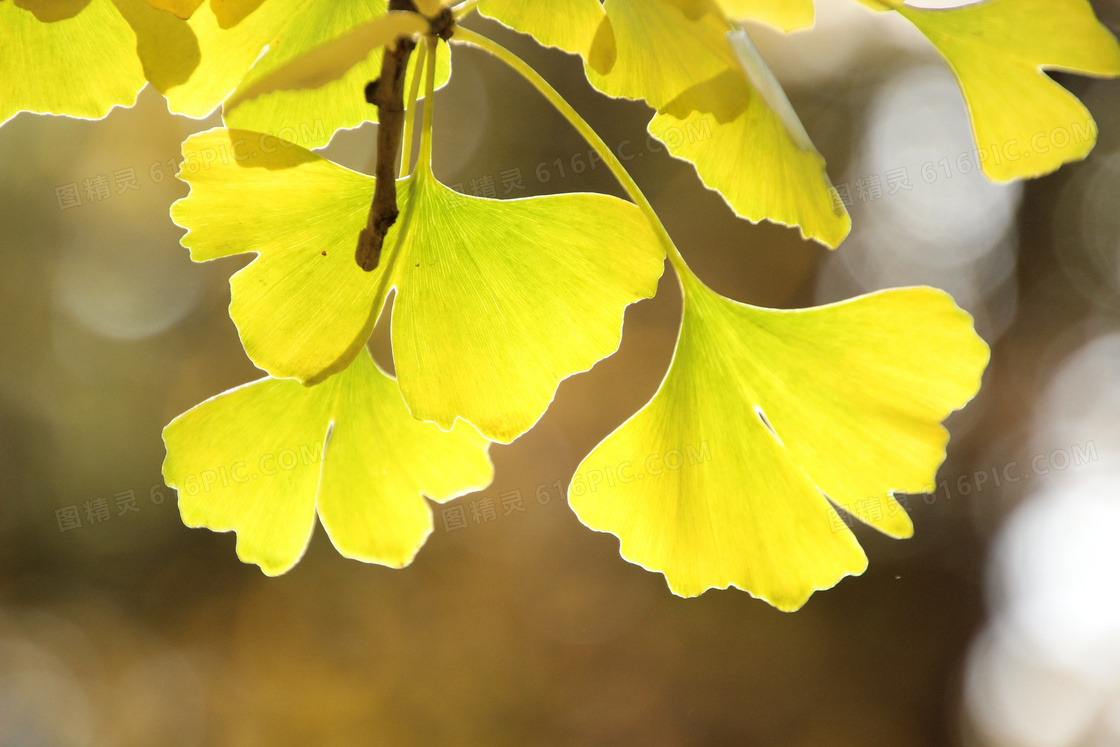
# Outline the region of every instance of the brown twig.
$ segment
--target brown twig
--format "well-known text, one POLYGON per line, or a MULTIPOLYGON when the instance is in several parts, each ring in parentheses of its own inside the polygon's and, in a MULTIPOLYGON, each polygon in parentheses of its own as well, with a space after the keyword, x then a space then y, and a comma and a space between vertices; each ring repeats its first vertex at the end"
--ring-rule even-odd
MULTIPOLYGON (((397 160, 401 147, 405 120, 404 85, 409 59, 416 44, 409 38, 400 38, 394 46, 385 48, 380 78, 367 85, 365 93, 368 103, 378 106, 378 121, 377 158, 375 170, 376 184, 367 225, 360 233, 355 258, 359 266, 368 273, 378 266, 385 236, 398 218, 399 213, 396 190, 397 160)), ((389 11, 417 11, 412 0, 389 0, 389 11)))

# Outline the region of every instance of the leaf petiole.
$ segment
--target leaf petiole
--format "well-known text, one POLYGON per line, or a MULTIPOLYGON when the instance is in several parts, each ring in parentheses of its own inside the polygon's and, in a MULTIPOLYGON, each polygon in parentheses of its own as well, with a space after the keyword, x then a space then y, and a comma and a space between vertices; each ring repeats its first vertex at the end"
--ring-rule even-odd
POLYGON ((480 4, 481 0, 466 0, 451 7, 454 19, 457 21, 461 19, 475 9, 480 4))
POLYGON ((403 135, 400 172, 400 178, 407 176, 410 171, 412 155, 413 132, 415 127, 415 108, 418 100, 420 83, 424 75, 428 46, 424 44, 419 46, 415 56, 415 64, 406 106, 405 117, 405 127, 403 135))
MULTIPOLYGON (((387 258, 380 281, 378 297, 385 299, 394 282, 394 267, 414 224, 414 216, 419 197, 421 186, 431 174, 431 138, 434 104, 435 72, 439 37, 429 35, 422 40, 425 64, 424 69, 425 91, 421 129, 419 156, 414 170, 409 180, 409 185, 394 244, 387 254, 387 258)), ((419 78, 419 69, 415 74, 419 78)))
POLYGON ((433 101, 434 97, 436 58, 439 39, 434 36, 427 36, 426 40, 428 64, 425 69, 425 94, 419 156, 417 166, 423 166, 426 171, 430 171, 431 166, 432 148, 433 101))
POLYGON ((499 44, 468 29, 456 27, 451 41, 474 45, 504 62, 534 86, 569 122, 599 154, 632 201, 639 207, 665 247, 669 260, 682 280, 687 277, 695 278, 652 206, 639 187, 612 150, 595 131, 549 83, 526 62, 499 44))

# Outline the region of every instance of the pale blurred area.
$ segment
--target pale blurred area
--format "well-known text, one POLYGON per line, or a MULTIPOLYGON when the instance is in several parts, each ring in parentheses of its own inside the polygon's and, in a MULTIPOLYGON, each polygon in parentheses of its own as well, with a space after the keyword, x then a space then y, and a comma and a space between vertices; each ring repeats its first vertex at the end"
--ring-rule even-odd
MULTIPOLYGON (((0 133, 0 746, 473 744, 1076 747, 1120 746, 1120 83, 1056 75, 1090 107, 1102 134, 1090 159, 1025 185, 992 185, 976 169, 967 116, 950 72, 902 19, 871 14, 850 0, 818 0, 819 28, 790 35, 750 28, 851 205, 855 230, 838 253, 801 241, 793 230, 738 221, 687 165, 646 146, 644 105, 606 100, 587 85, 577 61, 476 20, 546 74, 612 145, 623 145, 631 168, 695 270, 717 291, 754 304, 798 308, 897 285, 932 284, 952 292, 993 347, 993 361, 979 399, 949 422, 954 437, 934 495, 909 501, 918 534, 902 543, 857 529, 871 560, 867 574, 815 595, 801 612, 784 615, 736 590, 675 599, 661 577, 620 560, 617 539, 582 528, 559 494, 582 456, 654 393, 673 349, 680 299, 670 273, 657 298, 631 308, 620 354, 566 383, 540 426, 509 447, 494 447, 496 519, 476 522, 470 495, 461 499, 468 526, 449 531, 437 506, 434 533, 411 567, 400 572, 342 560, 318 529, 306 558, 287 576, 272 580, 236 559, 232 535, 185 529, 160 475, 162 426, 207 397, 261 376, 246 359, 227 314, 228 278, 246 259, 192 265, 167 212, 187 188, 172 177, 182 139, 217 122, 172 117, 154 93, 96 123, 21 115, 0 133), (498 496, 520 490, 527 510, 503 515, 498 496)), ((435 169, 444 182, 499 197, 588 190, 620 194, 605 167, 577 168, 589 149, 531 88, 478 51, 458 49, 452 83, 437 96, 435 169)), ((374 127, 338 134, 326 154, 352 168, 372 170, 374 127)), ((1120 28, 1120 2, 1093 2, 1104 22, 1120 28)), ((386 330, 380 325, 373 348, 387 362, 386 330)))

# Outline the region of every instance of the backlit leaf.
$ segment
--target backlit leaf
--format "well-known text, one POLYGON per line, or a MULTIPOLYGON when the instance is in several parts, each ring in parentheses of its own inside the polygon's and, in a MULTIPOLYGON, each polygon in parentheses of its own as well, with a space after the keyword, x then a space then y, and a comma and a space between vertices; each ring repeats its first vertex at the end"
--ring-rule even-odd
POLYGON ((815 149, 781 87, 755 49, 745 31, 730 22, 713 0, 607 0, 605 7, 612 24, 617 60, 605 76, 588 65, 588 77, 597 88, 613 96, 643 98, 659 112, 648 128, 653 135, 664 141, 673 155, 691 161, 708 187, 718 190, 737 214, 756 222, 764 219, 801 228, 802 235, 835 248, 850 231, 850 219, 841 202, 834 200, 822 157, 815 149))
POLYGON ((930 490, 949 436, 939 422, 975 396, 988 356, 988 348, 974 333, 970 317, 941 292, 922 287, 876 293, 843 303, 799 311, 777 311, 748 306, 718 296, 691 277, 685 277, 684 317, 672 365, 655 398, 600 444, 582 463, 568 490, 571 505, 586 526, 619 536, 624 558, 665 575, 673 592, 686 597, 734 585, 787 611, 800 607, 815 590, 831 587, 845 575, 862 573, 867 563, 862 550, 825 496, 890 536, 905 537, 912 533, 911 521, 891 493, 930 490))
POLYGON ((464 423, 449 433, 411 417, 392 378, 380 371, 364 350, 346 371, 319 387, 307 388, 292 380, 265 379, 232 390, 203 403, 173 420, 163 431, 167 452, 163 472, 167 485, 178 490, 180 513, 187 526, 237 532, 237 554, 244 562, 255 563, 268 575, 280 575, 295 565, 306 550, 317 514, 336 548, 346 557, 393 567, 408 565, 433 529, 432 514, 421 494, 439 503, 489 485, 493 471, 487 454, 488 443, 464 423))
POLYGON ((1081 160, 1090 152, 1096 140, 1097 126, 1083 103, 1043 72, 1046 68, 1103 77, 1120 76, 1120 46, 1111 32, 1098 21, 1088 0, 992 0, 950 9, 915 8, 898 3, 862 0, 872 8, 897 10, 927 37, 947 61, 956 76, 966 100, 984 173, 996 181, 1035 177, 1052 172, 1065 163, 1081 160))
POLYGON ((567 52, 582 55, 598 70, 608 73, 614 61, 613 34, 600 0, 548 0, 544 3, 529 3, 522 0, 485 0, 479 8, 479 12, 523 33, 530 34, 542 45, 556 47, 567 52), (596 44, 596 58, 592 58, 592 43, 596 44))
POLYGON ((121 12, 136 32, 137 42, 134 53, 138 52, 148 79, 167 99, 170 111, 200 118, 213 111, 234 89, 247 73, 265 46, 271 42, 284 26, 295 19, 308 0, 238 0, 220 3, 208 2, 202 5, 186 20, 153 8, 141 0, 116 0, 121 12))
POLYGON ((204 0, 147 0, 152 7, 162 10, 168 11, 183 19, 189 19, 196 9, 201 5, 204 0))
POLYGON ((316 383, 343 369, 364 345, 391 288, 397 290, 392 325, 394 358, 402 392, 414 416, 450 428, 458 416, 468 420, 490 439, 507 443, 530 428, 545 411, 561 379, 586 369, 618 349, 625 306, 655 293, 664 255, 660 243, 635 205, 604 195, 576 194, 502 201, 460 195, 437 182, 426 166, 397 184, 401 216, 388 234, 379 268, 367 274, 353 260, 358 234, 365 224, 375 182, 295 146, 273 143, 272 152, 256 148, 260 134, 212 129, 187 140, 181 177, 191 185, 191 195, 173 205, 173 220, 190 230, 182 241, 197 261, 249 251, 261 256, 231 279, 231 313, 250 359, 274 376, 316 383))
POLYGON ((295 91, 320 87, 339 78, 368 57, 371 50, 387 45, 392 46, 398 37, 412 37, 425 33, 429 27, 428 20, 416 13, 394 11, 387 13, 354 28, 322 46, 317 47, 244 86, 225 103, 226 109, 233 109, 239 102, 277 91, 295 91))
MULTIPOLYGON (((365 101, 364 86, 380 74, 382 51, 377 47, 354 53, 348 72, 337 76, 323 75, 322 70, 309 68, 318 60, 315 56, 293 63, 295 59, 317 54, 322 46, 385 17, 387 0, 338 0, 327 4, 310 0, 228 0, 203 4, 186 20, 153 8, 143 0, 115 0, 118 8, 135 32, 134 53, 138 51, 147 79, 167 98, 170 110, 195 117, 206 116, 229 96, 244 103, 227 113, 226 119, 311 147, 324 146, 338 129, 357 126, 366 121, 376 121, 377 109, 365 101), (305 75, 300 79, 268 80, 291 63, 305 75)), ((440 84, 450 77, 448 55, 443 49, 437 72, 440 84)), ((378 40, 368 40, 372 48, 378 40)))
POLYGON ((813 0, 717 0, 726 15, 731 19, 763 21, 787 32, 812 26, 814 22, 814 9, 813 0))
POLYGON ((136 54, 136 36, 110 0, 0 0, 0 124, 22 111, 96 119, 104 116, 115 106, 132 106, 145 81, 144 73, 136 54))
MULTIPOLYGON (((232 127, 277 135, 309 148, 324 146, 338 129, 357 127, 365 121, 377 121, 377 109, 366 101, 364 91, 367 83, 380 77, 383 48, 375 48, 360 58, 342 74, 314 87, 303 87, 293 90, 269 90, 271 79, 290 65, 298 72, 305 62, 299 58, 309 54, 317 55, 323 46, 349 34, 384 15, 387 7, 387 0, 341 0, 329 2, 306 3, 298 15, 280 31, 265 53, 240 83, 223 112, 225 123, 232 127)), ((444 44, 437 51, 436 86, 444 85, 450 76, 449 52, 444 44)), ((407 90, 412 74, 411 68, 405 83, 407 90)))
POLYGON ((488 200, 459 194, 438 183, 429 173, 418 171, 415 224, 395 263, 394 283, 399 287, 393 321, 394 358, 405 398, 414 415, 449 428, 457 415, 466 419, 495 441, 509 442, 530 428, 547 408, 560 381, 614 353, 620 343, 625 306, 654 294, 662 269, 663 249, 636 206, 602 195, 574 194, 506 201, 488 200))

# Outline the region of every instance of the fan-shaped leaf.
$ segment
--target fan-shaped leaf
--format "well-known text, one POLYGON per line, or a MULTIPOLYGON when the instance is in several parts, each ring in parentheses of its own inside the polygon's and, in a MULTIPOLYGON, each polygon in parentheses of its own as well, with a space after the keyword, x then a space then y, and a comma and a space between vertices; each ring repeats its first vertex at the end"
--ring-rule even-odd
POLYGON ((384 254, 376 271, 364 273, 353 258, 358 235, 366 221, 374 179, 342 168, 291 144, 268 153, 253 148, 260 134, 215 129, 187 140, 182 178, 192 185, 191 195, 173 206, 173 219, 190 230, 183 240, 196 260, 256 251, 261 257, 233 277, 231 313, 250 359, 274 376, 315 383, 344 368, 365 343, 391 288, 397 289, 392 328, 394 358, 403 393, 414 416, 450 428, 458 416, 470 421, 489 439, 507 443, 531 427, 545 411, 563 377, 586 370, 618 349, 625 306, 655 293, 665 254, 637 207, 611 196, 579 194, 502 201, 463 196, 438 183, 425 165, 397 186, 403 213, 386 237, 384 254))
POLYGON ((957 77, 969 110, 982 168, 991 179, 1001 181, 1045 175, 1070 162, 1084 159, 1096 142, 1097 127, 1088 111, 1078 99, 1042 71, 1052 69, 1105 77, 1120 76, 1120 46, 1111 32, 1098 21, 1088 0, 992 0, 950 9, 914 8, 901 3, 861 0, 872 8, 896 10, 914 24, 942 54, 957 77))
POLYGON ((591 63, 594 68, 605 73, 609 71, 614 61, 614 41, 609 22, 600 0, 549 0, 545 3, 527 3, 522 0, 485 0, 479 8, 479 12, 523 33, 531 34, 541 45, 555 47, 567 52, 581 55, 591 63), (592 58, 593 43, 597 54, 592 58))
POLYGON ((800 607, 814 590, 830 587, 844 576, 864 571, 866 557, 825 496, 892 537, 910 536, 912 524, 891 493, 926 491, 944 457, 947 434, 939 422, 974 396, 988 358, 988 347, 974 334, 970 318, 942 292, 922 287, 876 293, 839 304, 800 311, 767 310, 729 301, 686 276, 684 317, 672 365, 658 393, 643 409, 602 442, 582 463, 568 490, 572 507, 586 526, 618 535, 624 558, 665 575, 674 592, 686 597, 733 585, 788 611, 800 607))
MULTIPOLYGON (((233 94, 224 109, 224 120, 229 126, 277 135, 293 141, 289 133, 299 133, 298 144, 310 148, 326 144, 337 130, 356 127, 367 121, 377 121, 377 109, 366 101, 364 94, 366 84, 380 77, 383 48, 373 46, 381 39, 364 33, 377 27, 377 22, 386 12, 387 0, 347 0, 340 2, 306 4, 292 22, 285 25, 233 94), (337 67, 327 76, 299 81, 295 85, 285 71, 305 72, 307 62, 338 62, 340 55, 330 53, 345 48, 347 68, 339 75, 337 67), (368 51, 362 55, 359 46, 364 43, 368 51)), ((444 44, 437 52, 436 86, 443 86, 450 76, 449 52, 444 44)), ((413 72, 410 68, 405 85, 409 85, 413 72)))
POLYGON ((834 200, 822 157, 816 151, 783 91, 743 30, 729 22, 714 0, 609 0, 604 4, 612 25, 617 58, 608 75, 587 67, 590 82, 612 96, 646 99, 660 114, 649 126, 652 134, 665 142, 673 155, 691 161, 708 187, 718 190, 737 214, 753 221, 768 220, 801 228, 803 235, 835 248, 850 231, 850 219, 842 204, 834 200))
POLYGON ((381 372, 363 350, 346 371, 320 387, 306 388, 291 380, 264 379, 232 390, 203 403, 173 420, 163 431, 167 452, 163 471, 167 484, 179 491, 179 506, 185 525, 237 532, 237 555, 245 562, 256 563, 268 575, 280 575, 291 568, 305 552, 317 513, 335 546, 346 557, 393 567, 408 565, 433 529, 431 511, 420 495, 442 502, 489 485, 493 471, 487 453, 488 443, 464 424, 447 433, 411 417, 392 378, 381 372))
POLYGON ((104 116, 115 106, 132 106, 145 81, 144 72, 136 55, 136 36, 110 0, 85 0, 62 2, 58 0, 0 1, 0 124, 22 111, 96 119, 104 116))

